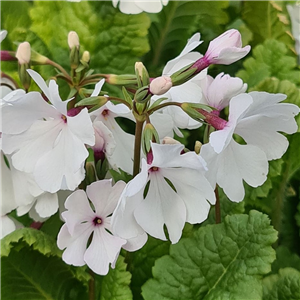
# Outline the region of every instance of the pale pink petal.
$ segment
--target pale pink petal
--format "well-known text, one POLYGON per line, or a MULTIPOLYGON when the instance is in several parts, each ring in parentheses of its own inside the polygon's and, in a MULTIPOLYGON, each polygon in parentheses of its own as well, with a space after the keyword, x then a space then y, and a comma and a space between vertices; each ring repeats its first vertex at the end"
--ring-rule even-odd
POLYGON ((67 239, 68 243, 67 247, 62 256, 62 259, 68 264, 76 266, 81 266, 85 265, 84 256, 89 238, 94 229, 93 225, 89 223, 85 223, 76 227, 76 235, 72 236, 70 240, 70 235, 66 227, 62 227, 58 235, 58 246, 65 246, 66 242, 61 242, 65 239, 67 239))
POLYGON ((145 232, 142 234, 137 236, 137 237, 129 239, 127 239, 127 243, 126 244, 122 246, 122 248, 130 252, 136 251, 140 249, 144 246, 147 241, 148 237, 148 236, 145 232))
POLYGON ((90 117, 86 108, 85 108, 77 115, 73 117, 67 117, 67 123, 70 130, 73 134, 75 136, 83 143, 93 146, 95 143, 95 138, 94 131, 90 117))
POLYGON ((9 104, 2 108, 3 133, 10 134, 18 134, 23 132, 27 130, 36 120, 48 117, 60 118, 60 113, 56 111, 53 107, 46 102, 38 92, 30 92, 11 104, 9 104))
POLYGON ((7 166, 4 159, 4 156, 1 152, 1 162, 0 160, 1 166, 1 178, 0 182, 1 192, 1 215, 6 215, 4 214, 8 213, 17 207, 17 205, 15 201, 14 188, 12 179, 12 175, 10 170, 7 166))
POLYGON ((172 137, 173 137, 173 131, 174 123, 172 118, 169 114, 156 112, 150 116, 151 125, 152 124, 156 130, 158 134, 160 139, 162 139, 167 136, 172 137))
POLYGON ((134 215, 134 211, 138 205, 143 199, 143 195, 145 186, 147 182, 148 174, 147 164, 143 158, 142 163, 142 169, 140 173, 133 179, 129 182, 121 195, 117 206, 112 216, 112 220, 111 221, 113 233, 122 238, 127 239, 134 238, 144 233, 144 231, 136 221, 134 215), (126 226, 123 225, 126 224, 126 226))
POLYGON ((92 94, 91 93, 91 97, 93 97, 98 96, 101 91, 103 84, 104 86, 105 80, 106 79, 103 79, 99 81, 95 86, 95 88, 92 94))
POLYGON ((120 251, 122 246, 127 242, 119 237, 116 237, 110 234, 103 228, 95 228, 94 233, 91 243, 86 251, 84 255, 84 260, 91 270, 100 275, 106 275, 109 270, 109 264, 114 262, 120 251))
POLYGON ((235 202, 239 202, 243 200, 245 193, 243 185, 243 178, 251 187, 256 187, 262 185, 267 178, 268 168, 268 162, 265 153, 256 146, 246 145, 239 145, 233 140, 223 152, 219 154, 217 164, 218 162, 217 182, 223 189, 225 193, 229 198, 231 200, 235 202))
POLYGON ((46 153, 37 161, 34 173, 35 180, 42 189, 52 193, 57 192, 62 186, 63 178, 67 182, 65 182, 69 190, 74 190, 79 185, 85 174, 83 172, 79 178, 76 174, 83 164, 88 155, 86 148, 82 142, 75 136, 71 133, 68 127, 64 127, 55 143, 54 148, 46 153))
POLYGON ((16 226, 14 222, 10 217, 6 216, 1 216, 1 226, 0 239, 4 238, 4 237, 12 232, 16 229, 16 226))
POLYGON ((163 6, 161 2, 161 0, 145 0, 143 1, 136 1, 136 5, 141 9, 146 12, 151 13, 157 13, 161 11, 163 6))
POLYGON ((51 95, 49 89, 44 80, 38 73, 30 69, 27 69, 27 71, 32 78, 39 87, 49 100, 51 99, 51 95))
POLYGON ((231 64, 244 57, 250 52, 251 48, 250 46, 246 46, 242 48, 234 48, 236 47, 228 48, 224 49, 220 51, 218 58, 214 59, 214 63, 222 64, 227 65, 231 64))
POLYGON ((55 194, 47 193, 47 192, 37 197, 37 201, 35 207, 36 212, 38 213, 40 217, 44 218, 49 217, 57 212, 58 208, 58 198, 56 192, 55 194))
POLYGON ((150 186, 146 197, 137 207, 134 212, 134 215, 139 225, 149 234, 156 238, 166 240, 165 234, 163 228, 165 223, 168 230, 169 236, 172 243, 177 243, 181 236, 183 227, 186 220, 186 208, 182 199, 178 195, 170 186, 163 177, 164 176, 157 171, 150 174, 150 186))
POLYGON ((215 204, 215 196, 214 191, 210 184, 200 171, 184 168, 173 168, 171 169, 162 169, 161 172, 163 176, 171 181, 175 188, 177 193, 181 198, 184 202, 186 207, 187 212, 187 216, 186 221, 192 224, 199 223, 203 222, 207 217, 209 212, 210 206, 207 200, 211 201, 211 204, 215 204))
POLYGON ((69 231, 73 236, 74 234, 75 226, 83 222, 90 221, 92 221, 95 216, 95 214, 92 210, 88 200, 86 194, 83 190, 78 190, 74 192, 66 199, 65 206, 67 209, 67 211, 63 212, 62 215, 63 218, 66 222, 68 226, 69 231))
POLYGON ((100 214, 104 217, 106 217, 112 213, 116 207, 119 199, 126 185, 126 183, 122 181, 118 181, 112 188, 112 180, 110 179, 108 180, 103 180, 95 182, 88 186, 86 191, 89 199, 92 201, 95 208, 96 214, 100 214))
POLYGON ((51 150, 58 135, 64 125, 63 120, 53 120, 49 121, 37 121, 33 124, 29 130, 22 134, 12 136, 3 134, 3 151, 9 154, 13 152, 17 152, 12 155, 12 160, 14 167, 20 170, 25 172, 32 173, 34 169, 36 163, 40 157, 50 150, 51 150))

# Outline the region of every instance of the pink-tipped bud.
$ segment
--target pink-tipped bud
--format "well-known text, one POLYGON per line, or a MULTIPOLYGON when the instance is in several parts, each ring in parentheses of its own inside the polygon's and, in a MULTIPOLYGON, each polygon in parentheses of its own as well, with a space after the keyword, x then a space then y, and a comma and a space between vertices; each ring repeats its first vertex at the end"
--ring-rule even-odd
POLYGON ((28 42, 24 42, 19 45, 19 46, 16 53, 16 56, 20 65, 29 64, 31 56, 31 48, 29 43, 28 42))
POLYGON ((162 95, 169 91, 172 86, 172 81, 170 77, 166 76, 160 76, 162 77, 158 77, 151 81, 150 86, 150 92, 154 95, 162 95))
POLYGON ((165 137, 162 142, 162 144, 180 144, 180 142, 170 137, 165 137))
POLYGON ((76 47, 78 49, 79 49, 79 45, 80 46, 78 34, 74 31, 70 31, 68 35, 68 44, 70 49, 73 49, 71 48, 76 47))
POLYGON ((242 43, 240 31, 233 29, 227 31, 210 42, 208 49, 205 55, 205 59, 206 58, 210 64, 221 64, 228 65, 242 58, 248 54, 251 48, 249 45, 242 48, 242 43))

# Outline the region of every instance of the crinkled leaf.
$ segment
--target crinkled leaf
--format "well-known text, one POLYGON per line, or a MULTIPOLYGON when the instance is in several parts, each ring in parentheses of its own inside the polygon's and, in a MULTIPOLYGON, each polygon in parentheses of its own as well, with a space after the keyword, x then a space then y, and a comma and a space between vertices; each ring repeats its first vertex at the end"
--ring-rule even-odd
POLYGON ((300 84, 300 71, 296 69, 297 63, 297 59, 296 55, 287 55, 287 48, 285 44, 276 40, 266 40, 263 44, 256 46, 253 50, 253 57, 247 58, 243 64, 244 69, 237 72, 236 76, 241 78, 245 82, 247 82, 249 87, 252 87, 258 84, 265 79, 272 76, 276 77, 281 80, 289 80, 296 84, 300 84))
POLYGON ((110 269, 109 273, 103 278, 101 286, 101 293, 100 300, 132 300, 132 293, 129 287, 131 278, 131 275, 126 269, 127 266, 122 256, 119 256, 116 264, 115 269, 110 269))
POLYGON ((254 45, 261 43, 267 39, 275 39, 284 43, 289 46, 289 48, 293 49, 294 43, 290 30, 289 17, 284 5, 281 6, 277 1, 244 1, 243 6, 242 15, 243 19, 249 28, 253 33, 254 45))
MULTIPOLYGON (((244 203, 243 201, 238 203, 235 203, 229 200, 226 195, 221 188, 218 189, 219 193, 220 208, 221 214, 221 220, 222 220, 228 215, 241 214, 245 212, 244 203)), ((200 226, 204 226, 208 224, 214 224, 216 223, 215 218, 215 206, 212 206, 210 210, 208 218, 200 226)))
POLYGON ((300 258, 296 253, 292 253, 287 247, 283 246, 279 246, 276 250, 276 260, 273 262, 272 267, 272 273, 278 273, 279 269, 290 267, 294 268, 300 271, 300 258))
POLYGON ((292 268, 285 268, 279 270, 279 274, 269 276, 263 279, 263 300, 300 300, 300 272, 292 268))
POLYGON ((142 289, 145 300, 156 299, 164 300, 171 299, 212 299, 216 300, 233 299, 253 299, 257 300, 262 298, 262 287, 259 278, 271 270, 271 264, 275 257, 275 252, 271 246, 277 238, 277 234, 270 224, 268 217, 256 211, 251 211, 249 215, 237 215, 227 216, 222 224, 214 225, 208 225, 197 230, 192 238, 183 239, 177 244, 171 246, 169 255, 157 260, 153 269, 153 278, 144 285, 142 289))
POLYGON ((57 300, 83 300, 87 299, 87 292, 81 282, 75 279, 68 265, 66 265, 59 257, 47 257, 38 252, 28 248, 24 248, 19 251, 12 250, 8 257, 2 257, 1 262, 1 300, 57 300))
POLYGON ((61 252, 57 247, 56 242, 52 237, 42 231, 30 228, 22 228, 16 230, 3 238, 1 241, 1 256, 8 256, 14 243, 18 243, 18 249, 26 245, 26 244, 33 247, 33 249, 38 251, 44 255, 55 255, 60 256, 61 252), (19 243, 23 241, 25 243, 19 243))
POLYGON ((134 299, 141 299, 141 287, 152 275, 152 267, 154 266, 155 260, 169 253, 170 242, 163 241, 153 238, 149 235, 147 243, 143 247, 143 248, 138 251, 127 254, 130 261, 130 265, 129 270, 132 274, 132 278, 131 287, 133 293, 134 299))

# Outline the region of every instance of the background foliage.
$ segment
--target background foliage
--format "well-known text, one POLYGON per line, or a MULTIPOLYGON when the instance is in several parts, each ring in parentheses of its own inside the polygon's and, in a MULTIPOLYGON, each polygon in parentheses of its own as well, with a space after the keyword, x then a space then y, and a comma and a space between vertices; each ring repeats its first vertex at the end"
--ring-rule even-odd
MULTIPOLYGON (((75 268, 64 263, 61 259, 61 251, 57 249, 55 239, 62 222, 57 215, 47 220, 39 230, 28 228, 17 230, 3 239, 1 244, 2 300, 87 299, 89 280, 96 280, 96 299, 115 300, 143 299, 148 300, 181 299, 241 299, 287 300, 300 298, 300 187, 300 132, 289 137, 290 146, 287 152, 281 159, 271 162, 268 178, 264 185, 256 189, 246 187, 246 197, 242 203, 234 204, 221 194, 222 223, 215 226, 213 208, 207 221, 200 225, 186 225, 182 240, 176 245, 150 238, 145 247, 134 253, 124 253, 125 257, 120 256, 115 268, 105 277, 97 276, 93 279, 86 268, 75 268)), ((9 32, 8 37, 1 44, 2 49, 15 51, 18 43, 27 40, 35 50, 68 68, 68 56, 67 33, 73 29, 78 33, 82 50, 88 50, 91 54, 91 68, 97 72, 122 74, 134 72, 134 62, 143 61, 152 77, 160 75, 165 63, 180 53, 188 38, 195 32, 200 32, 204 43, 197 49, 204 54, 210 40, 230 28, 240 29, 244 44, 252 45, 252 50, 246 58, 230 66, 214 66, 208 70, 213 77, 221 71, 242 78, 248 85, 249 92, 253 90, 287 94, 287 102, 300 105, 300 77, 299 66, 286 5, 293 1, 171 1, 159 14, 124 15, 114 8, 110 1, 85 1, 78 3, 62 1, 1 1, 1 27, 9 32)), ((195 130, 185 132, 182 142, 191 149, 201 133, 195 130)), ((18 80, 16 63, 1 62, 1 69, 18 80)), ((54 70, 47 66, 35 66, 45 79, 54 74, 54 70)), ((24 217, 18 220, 28 226, 32 221, 24 217)), ((106 87, 109 91, 120 93, 119 89, 106 87)), ((62 95, 69 93, 66 87, 61 90, 62 95)), ((300 126, 299 115, 297 121, 300 126)))

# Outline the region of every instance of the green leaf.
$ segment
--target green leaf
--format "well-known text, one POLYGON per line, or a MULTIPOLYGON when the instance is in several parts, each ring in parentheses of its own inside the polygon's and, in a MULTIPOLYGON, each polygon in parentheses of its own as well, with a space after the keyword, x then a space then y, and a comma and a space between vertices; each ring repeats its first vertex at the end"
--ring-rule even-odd
POLYGON ((101 293, 100 300, 132 300, 132 293, 129 287, 130 282, 131 278, 131 274, 126 270, 126 264, 123 257, 119 256, 116 264, 115 269, 110 269, 109 273, 103 278, 101 286, 101 293))
MULTIPOLYGON (((292 103, 297 105, 300 106, 300 90, 295 84, 288 80, 280 80, 277 78, 271 77, 273 78, 268 78, 264 80, 257 85, 250 89, 250 91, 265 91, 271 93, 282 93, 287 95, 287 99, 283 102, 289 103, 292 103)), ((299 113, 297 117, 296 115, 296 120, 300 128, 300 115, 299 113)), ((300 77, 300 71, 298 71, 299 75, 300 77)))
POLYGON ((130 261, 129 270, 131 272, 132 276, 131 288, 133 293, 134 299, 141 299, 141 288, 144 283, 152 276, 152 267, 154 266, 155 260, 169 253, 170 243, 169 241, 162 241, 148 236, 148 240, 146 244, 139 251, 128 253, 128 260, 130 261))
POLYGON ((254 40, 252 44, 256 45, 263 42, 267 39, 275 39, 278 41, 280 41, 289 46, 290 49, 293 49, 294 43, 292 36, 290 32, 289 20, 287 12, 283 4, 282 7, 278 1, 244 1, 243 6, 242 15, 243 19, 249 28, 253 33, 254 40))
POLYGON ((59 257, 47 257, 38 252, 28 248, 24 248, 19 251, 12 250, 8 257, 2 257, 1 262, 1 300, 57 300, 83 300, 87 299, 87 294, 85 289, 81 282, 75 279, 68 266, 59 257))
POLYGON ((19 243, 18 245, 19 248, 23 247, 26 244, 33 247, 34 250, 36 250, 45 255, 55 255, 60 256, 61 252, 58 248, 55 241, 52 237, 41 231, 35 229, 29 228, 22 228, 16 230, 10 234, 4 237, 1 241, 1 256, 8 256, 14 243, 19 243), (20 242, 25 242, 21 244, 20 242))
POLYGON ((144 63, 151 72, 153 68, 159 66, 167 60, 176 57, 184 47, 188 38, 190 38, 191 32, 191 25, 195 23, 195 19, 197 14, 197 2, 172 1, 158 14, 157 14, 151 25, 149 32, 149 38, 151 47, 151 51, 147 55, 144 63))
POLYGON ((285 268, 279 270, 279 274, 269 276, 263 279, 263 300, 300 300, 300 272, 292 268, 285 268))
POLYGON ((278 273, 279 269, 290 267, 294 268, 300 271, 300 257, 296 254, 291 252, 287 247, 283 246, 279 246, 276 250, 276 260, 273 262, 272 267, 272 273, 278 273))
POLYGON ((153 269, 154 279, 149 280, 142 289, 145 300, 156 299, 164 300, 171 299, 211 299, 218 300, 231 299, 248 300, 253 299, 257 300, 262 298, 262 287, 259 278, 271 270, 271 264, 275 257, 275 252, 271 246, 276 240, 277 234, 270 224, 268 217, 256 211, 251 211, 249 215, 232 215, 225 218, 224 223, 202 227, 197 230, 192 238, 183 239, 177 244, 170 246, 170 255, 157 260, 153 269))
POLYGON ((296 55, 287 55, 287 48, 285 44, 276 40, 267 40, 261 45, 256 46, 253 50, 253 57, 247 58, 243 64, 245 70, 241 70, 237 72, 236 76, 241 78, 244 82, 248 83, 248 87, 252 87, 258 84, 262 81, 269 77, 274 76, 281 80, 289 80, 296 84, 300 84, 300 71, 296 69, 297 63, 297 59, 296 55))
MULTIPOLYGON (((221 188, 218 189, 219 193, 219 197, 221 214, 221 220, 222 220, 228 215, 241 214, 245 212, 244 203, 243 201, 239 203, 231 202, 221 188)), ((216 223, 215 218, 215 206, 212 206, 210 210, 208 218, 199 226, 204 226, 208 224, 214 224, 216 223)))

